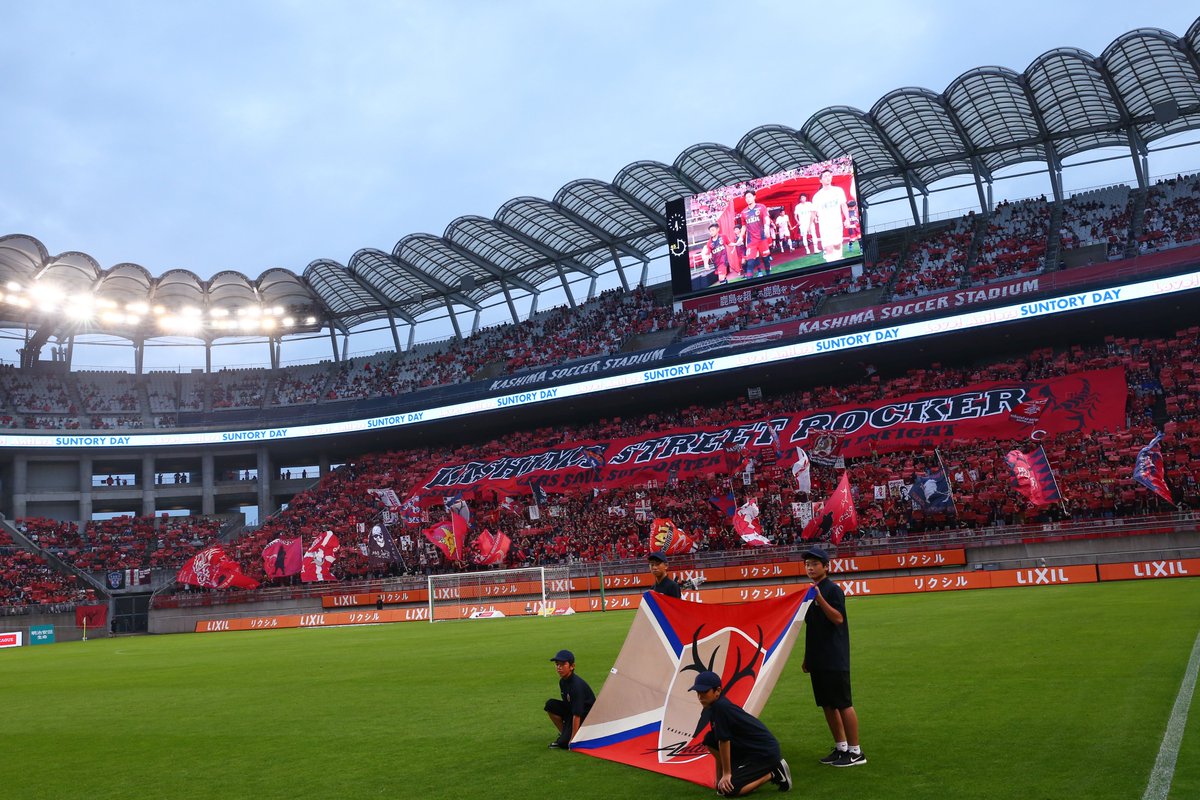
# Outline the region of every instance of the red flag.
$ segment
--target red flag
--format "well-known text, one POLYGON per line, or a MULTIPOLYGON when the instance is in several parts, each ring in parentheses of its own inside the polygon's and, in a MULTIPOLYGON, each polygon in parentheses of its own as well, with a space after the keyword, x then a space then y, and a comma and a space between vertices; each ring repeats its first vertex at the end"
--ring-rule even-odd
POLYGON ((86 626, 88 628, 103 628, 107 623, 107 613, 108 609, 107 605, 77 605, 75 611, 76 627, 81 628, 86 626))
POLYGON ((805 527, 802 533, 802 539, 810 539, 820 534, 825 534, 833 544, 838 544, 847 532, 857 530, 858 526, 857 514, 854 506, 848 478, 848 472, 844 472, 838 486, 825 503, 819 516, 815 514, 813 518, 805 527))
POLYGON ((338 537, 331 531, 327 531, 316 538, 303 555, 302 560, 301 579, 305 582, 316 582, 334 580, 331 571, 331 567, 336 558, 336 551, 339 544, 338 537))
POLYGON ((424 530, 424 535, 443 552, 447 560, 458 562, 463 560, 463 536, 466 530, 448 521, 424 530), (463 533, 455 531, 457 526, 463 533))
POLYGON ((1027 454, 1015 449, 1007 454, 1005 459, 1010 469, 1012 488, 1027 498, 1030 503, 1035 506, 1049 505, 1061 501, 1061 496, 1051 468, 1043 448, 1039 447, 1036 451, 1027 454))
POLYGON ((754 500, 748 500, 733 516, 733 528, 747 545, 754 546, 771 546, 772 542, 764 536, 761 524, 758 520, 759 512, 757 504, 754 500))
POLYGON ((301 573, 303 552, 301 539, 294 539, 289 541, 278 538, 271 541, 263 550, 262 557, 265 576, 272 578, 280 578, 301 573))
POLYGON ((258 583, 242 573, 240 565, 228 556, 219 545, 213 545, 200 551, 183 565, 177 575, 176 582, 208 588, 224 589, 229 588, 257 588, 258 583))
POLYGON ((502 532, 494 535, 485 529, 475 541, 476 554, 475 563, 483 565, 503 564, 511 544, 510 538, 502 532))
POLYGON ((1021 424, 1027 424, 1031 425, 1037 423, 1045 410, 1049 402, 1049 397, 1040 399, 1028 400, 1020 403, 1012 409, 1009 415, 1009 420, 1021 424))
POLYGON ((668 518, 656 518, 651 522, 650 533, 650 551, 655 552, 661 552, 667 555, 672 555, 692 552, 697 544, 668 518))

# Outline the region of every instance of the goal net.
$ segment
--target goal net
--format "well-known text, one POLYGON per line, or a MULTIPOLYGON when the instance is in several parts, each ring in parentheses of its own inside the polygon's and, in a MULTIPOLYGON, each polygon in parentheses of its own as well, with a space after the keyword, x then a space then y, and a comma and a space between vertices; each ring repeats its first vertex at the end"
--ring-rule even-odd
POLYGON ((570 577, 568 567, 531 567, 518 569, 431 575, 428 579, 428 595, 431 621, 512 616, 548 616, 572 613, 570 606, 570 577))

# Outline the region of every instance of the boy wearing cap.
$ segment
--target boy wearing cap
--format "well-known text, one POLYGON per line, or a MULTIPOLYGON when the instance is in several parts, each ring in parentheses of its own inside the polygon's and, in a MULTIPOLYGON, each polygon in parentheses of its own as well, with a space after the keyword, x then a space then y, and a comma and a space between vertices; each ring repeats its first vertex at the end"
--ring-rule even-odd
POLYGON ((654 591, 675 598, 681 598, 681 591, 679 586, 667 573, 668 566, 665 554, 657 551, 648 554, 649 568, 656 581, 651 588, 654 591))
POLYGON ((569 749, 569 745, 595 702, 595 696, 590 686, 579 676, 575 673, 575 657, 571 651, 562 649, 550 659, 555 664, 558 675, 561 699, 547 699, 544 709, 560 733, 558 738, 549 744, 549 749, 569 749))
POLYGON ((802 669, 810 675, 815 702, 823 711, 835 743, 834 749, 820 762, 837 767, 847 767, 865 764, 867 760, 859 745, 858 719, 852 704, 850 673, 849 634, 844 591, 828 576, 829 556, 823 549, 815 547, 803 552, 806 573, 814 583, 816 591, 805 617, 806 649, 802 669))
POLYGON ((716 761, 716 790, 723 796, 739 796, 748 794, 769 781, 776 784, 781 792, 791 788, 791 775, 787 762, 782 758, 779 743, 762 722, 722 695, 721 679, 715 672, 705 671, 698 674, 690 691, 695 691, 704 709, 701 714, 698 729, 710 724, 711 728, 702 741, 716 761))

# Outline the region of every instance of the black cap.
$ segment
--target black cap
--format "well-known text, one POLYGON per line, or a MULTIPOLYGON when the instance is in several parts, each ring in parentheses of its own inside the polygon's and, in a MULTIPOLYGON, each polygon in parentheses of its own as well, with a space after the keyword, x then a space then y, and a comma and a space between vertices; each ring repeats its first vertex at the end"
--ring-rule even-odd
POLYGON ((649 561, 655 561, 663 563, 667 563, 667 559, 665 553, 658 551, 651 551, 647 557, 649 561))
POLYGON ((575 662, 575 655, 570 651, 565 649, 561 649, 549 660, 553 662, 566 662, 574 664, 575 662))
POLYGON ((710 671, 699 672, 694 683, 688 691, 706 691, 721 688, 721 682, 720 677, 714 672, 710 671))
POLYGON ((802 553, 802 557, 805 559, 813 558, 821 561, 825 564, 828 565, 830 558, 824 549, 817 547, 812 547, 802 553))

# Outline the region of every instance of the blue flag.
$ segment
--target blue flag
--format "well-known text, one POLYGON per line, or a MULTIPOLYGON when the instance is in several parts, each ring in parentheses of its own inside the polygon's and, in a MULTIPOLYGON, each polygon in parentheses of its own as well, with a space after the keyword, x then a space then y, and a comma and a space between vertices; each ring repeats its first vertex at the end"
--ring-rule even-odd
POLYGON ((921 477, 916 478, 909 495, 913 508, 925 511, 945 511, 953 508, 953 500, 947 477, 941 470, 934 470, 921 477))

